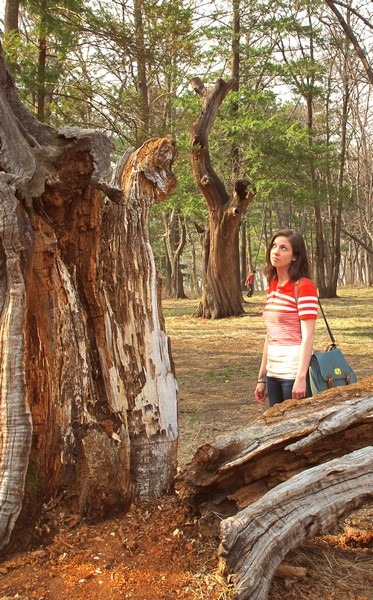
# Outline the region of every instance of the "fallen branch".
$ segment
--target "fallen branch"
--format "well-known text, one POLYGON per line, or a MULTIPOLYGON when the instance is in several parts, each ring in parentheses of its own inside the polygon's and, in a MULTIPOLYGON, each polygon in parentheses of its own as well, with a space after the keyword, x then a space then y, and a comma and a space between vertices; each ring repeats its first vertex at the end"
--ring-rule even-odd
POLYGON ((325 533, 341 519, 373 499, 372 479, 373 475, 373 446, 355 451, 348 455, 310 469, 293 477, 269 492, 258 501, 232 517, 222 521, 220 554, 225 560, 230 570, 234 573, 235 597, 239 600, 265 600, 277 568, 288 552, 299 545, 308 538, 325 533))
POLYGON ((214 512, 224 517, 232 515, 258 499, 274 487, 301 472, 369 445, 373 438, 373 396, 370 392, 372 382, 368 379, 364 388, 364 380, 347 388, 332 390, 303 401, 287 401, 270 409, 248 426, 233 434, 221 436, 198 449, 191 462, 179 476, 177 486, 179 495, 194 513, 214 512))

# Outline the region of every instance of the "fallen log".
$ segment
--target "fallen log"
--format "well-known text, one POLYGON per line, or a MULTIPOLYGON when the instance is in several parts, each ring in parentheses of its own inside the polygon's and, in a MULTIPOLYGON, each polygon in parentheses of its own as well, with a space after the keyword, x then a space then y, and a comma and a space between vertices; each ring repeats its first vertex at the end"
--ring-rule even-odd
POLYGON ((179 475, 176 487, 181 498, 195 514, 214 513, 223 517, 232 516, 265 494, 271 489, 301 472, 370 445, 373 438, 373 378, 367 378, 345 388, 337 388, 302 401, 290 400, 271 408, 249 425, 232 434, 220 436, 210 443, 205 444, 198 449, 191 462, 179 475))
POLYGON ((373 446, 355 451, 348 455, 312 468, 293 477, 288 481, 281 484, 245 509, 221 522, 221 538, 220 553, 233 574, 232 580, 235 587, 235 599, 240 600, 266 600, 272 580, 278 567, 288 552, 299 545, 308 538, 325 533, 341 519, 362 506, 373 500, 373 446))

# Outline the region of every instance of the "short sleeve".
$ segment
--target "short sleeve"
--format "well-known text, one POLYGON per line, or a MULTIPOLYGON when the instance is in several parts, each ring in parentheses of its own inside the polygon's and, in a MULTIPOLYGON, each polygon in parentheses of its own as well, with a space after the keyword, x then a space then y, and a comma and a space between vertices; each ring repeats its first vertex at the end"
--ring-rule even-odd
POLYGON ((301 320, 310 319, 317 319, 318 307, 318 299, 317 288, 311 280, 307 278, 302 278, 298 284, 298 315, 301 320))

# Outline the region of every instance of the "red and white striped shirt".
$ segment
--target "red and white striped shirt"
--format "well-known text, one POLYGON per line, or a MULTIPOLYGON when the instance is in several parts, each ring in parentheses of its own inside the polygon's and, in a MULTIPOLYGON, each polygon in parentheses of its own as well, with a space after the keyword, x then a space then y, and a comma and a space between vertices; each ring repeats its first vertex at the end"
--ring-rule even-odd
POLYGON ((297 296, 298 300, 295 299, 295 281, 289 281, 283 286, 278 286, 277 278, 271 282, 268 290, 266 302, 263 313, 265 323, 267 330, 268 354, 267 375, 276 377, 289 378, 295 377, 302 338, 300 320, 317 319, 318 299, 316 287, 309 278, 301 278, 297 283, 298 291, 297 296))

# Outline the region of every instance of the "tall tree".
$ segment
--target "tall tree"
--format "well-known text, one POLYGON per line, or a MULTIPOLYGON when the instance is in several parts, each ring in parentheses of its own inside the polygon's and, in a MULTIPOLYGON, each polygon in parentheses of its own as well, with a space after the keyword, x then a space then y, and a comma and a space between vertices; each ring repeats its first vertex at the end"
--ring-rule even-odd
POLYGON ((136 85, 140 101, 140 126, 137 138, 137 143, 140 143, 149 137, 150 129, 149 99, 148 95, 147 62, 145 47, 145 39, 143 19, 143 4, 142 0, 134 0, 134 18, 135 40, 135 53, 137 72, 136 85))
MULTIPOLYGON (((317 40, 320 34, 314 24, 314 16, 309 6, 306 5, 306 14, 293 14, 288 32, 292 32, 294 37, 286 42, 279 37, 279 42, 285 66, 284 74, 285 79, 302 98, 306 104, 305 117, 308 139, 308 173, 309 189, 308 196, 314 207, 316 240, 315 249, 315 262, 316 278, 319 291, 321 297, 334 297, 336 293, 336 280, 333 273, 338 274, 340 258, 339 248, 340 244, 340 232, 336 228, 329 244, 330 253, 328 249, 328 225, 323 218, 323 206, 325 199, 319 192, 317 160, 320 151, 316 134, 315 117, 315 105, 321 94, 320 86, 322 67, 317 60, 317 40), (296 39, 297 46, 293 46, 296 39)), ((336 208, 332 204, 331 209, 335 214, 336 208)))
POLYGON ((174 207, 170 212, 163 212, 164 229, 165 231, 164 235, 167 257, 170 273, 170 278, 168 294, 173 298, 186 298, 183 282, 183 277, 180 263, 182 254, 186 241, 186 225, 181 216, 174 207))
MULTIPOLYGON (((232 91, 238 92, 240 85, 240 38, 241 34, 240 19, 240 0, 232 0, 232 47, 231 70, 231 75, 235 83, 232 91)), ((246 277, 247 265, 247 251, 246 220, 243 218, 241 222, 240 232, 241 236, 237 239, 237 243, 241 242, 239 250, 237 252, 237 256, 240 261, 239 270, 241 287, 243 288, 246 277)), ((241 170, 240 159, 240 149, 238 143, 233 141, 231 150, 232 164, 232 170, 233 178, 237 179, 241 170)), ((238 103, 237 99, 232 105, 232 120, 234 126, 237 123, 238 103)))
POLYGON ((221 102, 235 84, 234 79, 227 82, 219 80, 211 91, 207 91, 204 84, 196 77, 192 82, 195 92, 200 96, 202 103, 201 115, 191 130, 191 158, 193 171, 196 182, 206 201, 209 212, 209 228, 205 239, 204 258, 204 286, 203 295, 196 315, 205 318, 222 318, 242 314, 242 297, 239 272, 238 247, 238 237, 240 221, 248 205, 254 198, 255 192, 249 189, 250 182, 243 180, 235 181, 233 192, 229 195, 223 183, 214 170, 211 163, 208 138, 221 102))
POLYGON ((5 4, 4 17, 4 34, 5 36, 12 32, 18 32, 19 8, 20 3, 19 0, 6 0, 5 4))
POLYGON ((18 28, 19 35, 16 43, 11 35, 4 34, 4 48, 8 65, 16 76, 22 98, 32 109, 40 121, 49 121, 51 109, 59 85, 66 75, 66 66, 69 54, 78 44, 78 33, 81 27, 82 0, 68 0, 62 5, 55 0, 29 0, 21 5, 22 27, 18 28))

